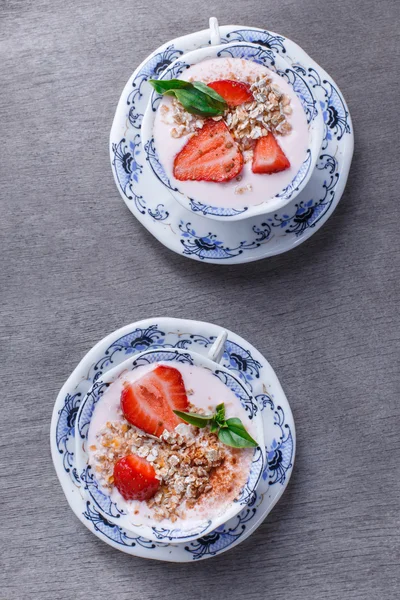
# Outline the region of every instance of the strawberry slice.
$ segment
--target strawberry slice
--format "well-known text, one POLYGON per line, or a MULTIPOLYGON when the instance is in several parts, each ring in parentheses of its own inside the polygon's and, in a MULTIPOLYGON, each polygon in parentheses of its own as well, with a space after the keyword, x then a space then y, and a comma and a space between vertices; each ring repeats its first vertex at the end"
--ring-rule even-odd
POLYGON ((160 365, 133 383, 127 383, 122 391, 120 402, 123 414, 127 421, 150 435, 160 436, 164 430, 173 431, 176 426, 182 422, 173 412, 173 410, 187 411, 189 405, 183 380, 181 373, 175 368, 168 366, 160 365))
POLYGON ((215 90, 220 96, 222 96, 227 103, 231 107, 240 105, 246 102, 250 102, 254 100, 253 95, 250 89, 250 86, 244 83, 231 80, 218 80, 208 84, 208 86, 215 90))
POLYGON ((268 135, 260 138, 257 141, 254 151, 252 166, 252 171, 255 173, 265 173, 270 174, 279 172, 285 170, 290 167, 290 163, 277 141, 272 133, 268 133, 268 135))
POLYGON ((175 157, 173 171, 175 178, 181 181, 189 180, 222 182, 231 180, 239 174, 243 166, 243 157, 237 144, 223 121, 216 121, 209 119, 198 133, 192 136, 184 147, 175 157))
POLYGON ((132 454, 119 459, 115 464, 113 473, 114 477, 114 484, 125 500, 139 500, 141 501, 150 499, 157 491, 160 485, 160 481, 156 478, 156 474, 152 465, 143 458, 132 454))

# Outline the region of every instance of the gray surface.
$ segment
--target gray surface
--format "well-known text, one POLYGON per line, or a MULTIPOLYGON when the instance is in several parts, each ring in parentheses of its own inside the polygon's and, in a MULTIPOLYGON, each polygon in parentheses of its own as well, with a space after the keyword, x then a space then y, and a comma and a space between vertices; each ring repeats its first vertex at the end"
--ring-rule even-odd
POLYGON ((0 115, 2 147, 1 176, 1 278, 2 406, 1 419, 2 537, 1 599, 137 599, 240 598, 341 599, 394 599, 399 597, 399 319, 399 251, 398 144, 399 86, 393 79, 399 65, 399 3, 395 0, 322 3, 318 0, 220 1, 151 3, 150 9, 136 2, 48 1, 24 2, 3 0, 0 6, 0 115), (169 565, 125 556, 96 539, 74 516, 67 505, 51 464, 48 435, 52 408, 58 390, 84 353, 105 334, 132 321, 161 314, 214 321, 240 333, 266 354, 284 385, 297 422, 298 450, 295 472, 286 494, 264 524, 246 543, 213 560, 191 565, 169 565), (108 159, 108 135, 120 91, 136 66, 151 50, 172 37, 204 27, 209 14, 216 14, 222 22, 266 26, 295 40, 336 79, 350 106, 356 131, 356 151, 347 189, 336 213, 312 239, 291 253, 242 267, 207 266, 176 256, 156 242, 130 214, 114 186, 108 159))

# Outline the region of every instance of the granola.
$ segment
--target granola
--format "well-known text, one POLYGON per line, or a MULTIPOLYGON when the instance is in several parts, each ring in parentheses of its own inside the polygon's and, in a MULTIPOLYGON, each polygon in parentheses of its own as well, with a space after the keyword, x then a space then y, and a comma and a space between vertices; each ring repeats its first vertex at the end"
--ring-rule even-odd
POLYGON ((179 102, 173 97, 171 109, 168 105, 162 105, 160 110, 162 115, 163 121, 168 124, 172 123, 174 125, 171 130, 171 137, 178 138, 193 133, 203 127, 205 120, 202 118, 187 112, 179 102))
MULTIPOLYGON (((293 129, 288 119, 292 113, 291 101, 289 96, 281 92, 278 86, 274 84, 268 76, 258 76, 250 85, 254 100, 235 107, 228 107, 223 116, 213 117, 215 121, 223 119, 242 151, 246 162, 252 159, 255 141, 271 132, 277 135, 287 136, 293 129)), ((194 133, 203 127, 205 119, 188 113, 174 97, 171 108, 166 105, 162 105, 161 110, 164 122, 172 123, 171 136, 177 138, 194 133)), ((236 78, 232 75, 232 79, 236 78)))
POLYGON ((263 77, 259 76, 256 80, 250 87, 254 97, 254 101, 240 105, 229 111, 225 117, 225 122, 230 129, 233 135, 238 141, 243 140, 244 145, 251 145, 250 140, 255 140, 266 135, 270 132, 282 135, 286 135, 290 133, 292 129, 287 117, 292 113, 289 96, 281 92, 278 86, 272 84, 271 79, 267 77, 263 77))
POLYGON ((173 522, 179 517, 184 518, 186 508, 191 508, 213 490, 221 492, 224 486, 229 490, 231 476, 225 475, 217 468, 226 464, 235 465, 236 452, 220 443, 215 434, 211 433, 208 428, 199 430, 189 425, 182 423, 172 432, 165 430, 159 439, 149 435, 122 421, 110 422, 98 433, 95 446, 90 448, 94 455, 94 465, 97 478, 102 487, 110 493, 113 488, 113 473, 115 462, 130 452, 144 458, 152 464, 161 483, 159 490, 146 504, 153 510, 156 521, 168 518, 173 522))

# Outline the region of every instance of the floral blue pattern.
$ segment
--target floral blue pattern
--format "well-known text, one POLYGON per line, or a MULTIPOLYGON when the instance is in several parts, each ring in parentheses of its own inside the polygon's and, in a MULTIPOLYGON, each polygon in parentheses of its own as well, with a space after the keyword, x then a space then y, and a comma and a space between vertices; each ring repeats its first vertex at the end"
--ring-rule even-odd
POLYGON ((349 113, 340 94, 332 82, 322 78, 316 69, 312 68, 306 69, 298 64, 294 68, 296 72, 308 77, 310 84, 314 89, 319 88, 323 91, 324 97, 324 101, 320 101, 320 106, 323 113, 323 117, 325 125, 325 131, 323 149, 326 149, 330 140, 335 137, 339 142, 346 133, 351 133, 349 113))
POLYGON ((198 212, 204 215, 211 215, 227 217, 233 216, 244 213, 248 210, 248 207, 244 207, 241 209, 229 208, 219 207, 215 207, 196 201, 193 199, 189 198, 190 207, 193 212, 198 212))
POLYGON ((311 165, 311 153, 309 149, 307 152, 307 157, 300 168, 298 172, 290 184, 281 192, 277 194, 277 197, 284 197, 289 199, 298 189, 303 181, 308 175, 311 165))
POLYGON ((277 408, 269 394, 264 393, 256 396, 256 400, 263 411, 269 409, 272 413, 274 417, 274 429, 276 429, 276 433, 271 442, 266 448, 267 458, 267 463, 262 476, 264 480, 268 480, 269 485, 279 484, 284 485, 288 471, 293 467, 294 443, 291 427, 286 422, 284 410, 278 404, 277 408))
MULTIPOLYGON (((135 133, 128 146, 125 136, 117 143, 112 143, 112 150, 113 156, 112 165, 121 190, 128 200, 133 200, 136 208, 140 214, 147 214, 156 221, 163 221, 168 218, 169 214, 162 203, 158 203, 155 208, 148 207, 142 194, 136 193, 134 188, 139 182, 139 177, 143 172, 143 165, 139 164, 138 159, 141 153, 140 133, 135 133)), ((149 78, 158 78, 166 67, 183 53, 172 45, 161 52, 156 54, 147 61, 137 75, 132 83, 133 90, 128 95, 126 104, 130 107, 128 115, 129 122, 134 130, 140 130, 143 118, 143 110, 139 109, 138 104, 143 97, 145 92, 143 88, 149 78)))
POLYGON ((147 349, 155 344, 163 346, 165 333, 159 330, 157 325, 152 325, 145 329, 139 328, 117 340, 110 345, 104 353, 103 357, 97 361, 93 367, 93 371, 97 374, 113 364, 113 358, 115 354, 123 353, 123 360, 130 355, 147 349))
POLYGON ((80 393, 76 393, 73 395, 67 393, 64 401, 64 405, 59 412, 59 415, 56 430, 56 442, 59 453, 63 455, 63 465, 66 472, 70 473, 74 466, 74 457, 73 442, 75 435, 75 428, 76 418, 82 397, 80 393))
POLYGON ((321 171, 327 171, 327 176, 324 180, 322 187, 323 197, 317 200, 311 199, 307 202, 301 201, 295 204, 295 210, 291 215, 286 213, 282 215, 277 214, 267 219, 272 227, 284 228, 285 233, 294 233, 297 237, 302 235, 307 228, 314 227, 317 222, 322 218, 329 209, 334 198, 335 190, 339 177, 337 160, 332 156, 326 154, 322 154, 316 168, 321 171))
POLYGON ((166 349, 160 349, 159 351, 153 350, 151 354, 147 354, 138 358, 133 361, 133 367, 142 366, 148 364, 152 364, 161 361, 173 361, 184 364, 193 364, 193 359, 190 354, 182 354, 177 351, 166 349))
POLYGON ((138 104, 144 95, 143 85, 151 78, 158 79, 168 65, 184 53, 182 50, 176 49, 174 45, 170 45, 162 51, 151 57, 143 66, 137 74, 132 84, 133 90, 128 94, 127 101, 129 107, 129 123, 136 129, 140 129, 143 117, 143 111, 138 108, 138 104))
POLYGON ((227 43, 235 41, 244 42, 246 41, 252 43, 257 44, 275 52, 285 54, 286 50, 284 43, 285 42, 285 38, 281 36, 273 34, 270 32, 257 29, 243 28, 231 32, 221 39, 222 43, 227 43))
POLYGON ((104 369, 111 367, 115 362, 117 364, 131 355, 141 351, 146 350, 151 347, 158 348, 164 348, 173 347, 183 349, 187 349, 193 344, 200 345, 206 348, 212 344, 216 339, 212 336, 209 338, 199 335, 188 335, 177 336, 175 344, 165 342, 166 333, 158 328, 157 325, 152 325, 145 329, 139 328, 112 343, 107 349, 102 357, 93 366, 91 370, 93 373, 93 381, 95 381, 104 369))
POLYGON ((276 483, 284 484, 287 472, 292 466, 292 461, 294 445, 292 434, 289 426, 285 422, 285 417, 282 409, 279 405, 275 411, 275 423, 280 429, 280 435, 278 440, 274 439, 270 448, 267 448, 267 453, 269 476, 269 484, 272 485, 276 483))
POLYGON ((257 499, 257 494, 256 487, 265 470, 266 466, 264 463, 264 458, 262 453, 261 448, 257 447, 255 451, 255 456, 253 459, 253 465, 250 477, 243 489, 240 495, 235 502, 240 502, 241 504, 245 504, 249 507, 253 507, 257 499), (254 465, 258 466, 258 468, 254 468, 254 465))
POLYGON ((140 135, 136 134, 133 141, 128 144, 124 137, 118 144, 112 144, 112 150, 114 155, 113 164, 118 182, 122 191, 129 200, 133 200, 137 209, 141 214, 145 214, 145 201, 141 195, 136 194, 132 187, 132 182, 138 182, 139 175, 143 173, 143 166, 138 163, 137 160, 140 153, 140 135))
MULTIPOLYGON (((161 527, 160 528, 154 527, 152 528, 158 540, 162 541, 175 540, 179 537, 179 539, 184 540, 186 537, 182 536, 179 529, 169 529, 161 527)), ((210 527, 212 521, 208 521, 203 524, 203 528, 196 532, 201 535, 203 533, 210 527)), ((194 532, 189 532, 187 536, 188 538, 192 536, 194 532)))
POLYGON ((192 554, 194 561, 203 558, 207 555, 214 556, 222 550, 230 546, 242 536, 246 529, 246 525, 256 514, 256 508, 247 508, 240 512, 236 518, 236 522, 233 527, 228 528, 221 526, 209 534, 191 543, 190 546, 186 546, 185 550, 192 554))
POLYGON ((160 162, 156 148, 155 149, 154 138, 153 138, 145 143, 144 148, 146 155, 146 160, 148 161, 151 168, 156 177, 168 188, 172 191, 178 191, 178 189, 172 185, 165 171, 160 162))
POLYGON ((253 398, 243 386, 239 384, 237 380, 230 374, 223 371, 217 371, 213 374, 217 377, 229 388, 230 388, 239 400, 244 409, 248 412, 249 419, 253 419, 257 412, 258 408, 257 404, 254 402, 253 398))
POLYGON ((83 401, 84 403, 82 409, 78 426, 78 431, 79 435, 82 440, 86 438, 93 413, 95 406, 99 399, 100 399, 107 389, 109 384, 97 381, 95 381, 92 387, 83 401))
POLYGON ((114 518, 118 518, 125 512, 118 508, 116 503, 112 502, 111 498, 102 492, 98 487, 98 483, 90 466, 87 466, 80 475, 80 479, 83 484, 85 489, 89 491, 91 498, 103 515, 107 515, 114 518))
POLYGON ((252 385, 254 378, 258 379, 260 375, 261 364, 253 358, 250 352, 237 344, 229 340, 227 340, 223 357, 224 361, 223 363, 226 367, 235 371, 239 377, 244 379, 252 390, 252 385))
POLYGON ((86 519, 93 524, 95 530, 99 532, 109 539, 118 544, 124 546, 129 546, 133 547, 137 545, 151 550, 155 548, 156 544, 139 536, 140 537, 133 537, 124 530, 115 524, 108 521, 99 511, 92 507, 89 500, 86 505, 86 509, 83 514, 86 519))
POLYGON ((198 235, 195 230, 191 227, 191 222, 185 224, 182 220, 179 226, 182 235, 181 242, 184 248, 183 253, 189 255, 193 254, 202 260, 209 258, 221 260, 230 258, 241 254, 246 250, 257 248, 264 242, 268 240, 271 234, 271 227, 266 223, 262 223, 261 226, 253 226, 252 229, 255 235, 255 239, 249 242, 245 241, 240 242, 238 246, 231 248, 223 245, 223 242, 218 240, 216 235, 211 232, 202 236, 198 235))
POLYGON ((277 73, 289 83, 302 103, 303 108, 307 117, 307 122, 309 123, 314 120, 318 113, 316 106, 316 101, 310 89, 305 80, 301 77, 299 73, 292 69, 288 68, 284 70, 278 70, 277 73))
POLYGON ((272 51, 263 47, 246 46, 246 45, 239 44, 236 46, 231 46, 222 50, 216 54, 220 57, 244 58, 265 66, 269 68, 273 68, 275 64, 275 56, 272 51))

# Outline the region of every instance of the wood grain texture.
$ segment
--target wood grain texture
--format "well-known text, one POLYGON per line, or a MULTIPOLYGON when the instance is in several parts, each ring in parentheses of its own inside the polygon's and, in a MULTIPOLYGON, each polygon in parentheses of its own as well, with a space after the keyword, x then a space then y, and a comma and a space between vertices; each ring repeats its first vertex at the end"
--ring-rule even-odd
POLYGON ((399 36, 400 4, 394 0, 322 3, 318 0, 203 1, 201 5, 180 0, 139 3, 135 1, 3 0, 0 5, 0 114, 2 150, 0 173, 1 217, 1 406, 0 475, 2 480, 0 596, 1 600, 116 598, 134 600, 241 599, 394 600, 399 598, 400 547, 399 394, 399 125, 399 36), (96 539, 71 513, 56 478, 49 453, 49 425, 56 393, 81 357, 100 337, 127 323, 156 314, 218 322, 247 338, 267 356, 282 382, 292 406, 297 426, 298 450, 294 475, 285 495, 264 524, 242 545, 212 560, 190 565, 164 564, 125 556, 96 539), (108 159, 108 135, 119 94, 134 68, 156 47, 170 38, 206 27, 207 17, 214 13, 222 24, 234 22, 270 28, 295 40, 336 79, 349 104, 356 132, 356 150, 346 193, 335 213, 317 235, 293 252, 249 265, 221 267, 195 263, 171 253, 152 238, 127 210, 114 185, 108 159))

